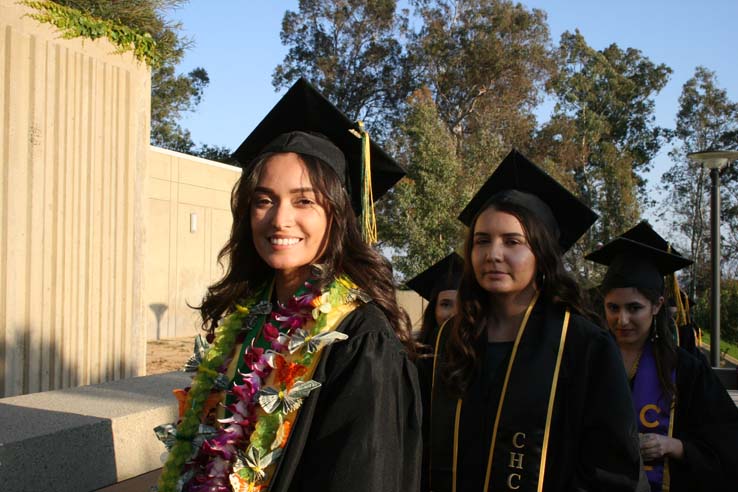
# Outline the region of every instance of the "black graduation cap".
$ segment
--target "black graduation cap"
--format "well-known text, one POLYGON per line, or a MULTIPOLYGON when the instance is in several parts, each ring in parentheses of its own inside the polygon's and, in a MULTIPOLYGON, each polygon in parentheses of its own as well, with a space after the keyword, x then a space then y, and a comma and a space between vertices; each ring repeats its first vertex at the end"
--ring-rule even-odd
POLYGON ((558 237, 563 252, 567 250, 589 229, 599 216, 557 181, 514 148, 505 158, 460 214, 459 219, 469 227, 475 215, 493 196, 504 193, 505 199, 517 203, 530 209, 540 217, 558 237))
POLYGON ((585 257, 586 259, 609 267, 602 284, 605 289, 628 287, 636 287, 654 289, 663 292, 665 276, 692 264, 691 260, 624 237, 619 237, 597 250, 592 252, 585 257))
POLYGON ((428 301, 432 298, 434 292, 446 290, 457 290, 460 282, 463 271, 464 262, 461 256, 456 253, 452 253, 439 261, 407 282, 406 285, 410 288, 415 291, 428 301))
MULTIPOLYGON (((267 152, 295 152, 313 156, 323 160, 333 168, 342 180, 351 198, 353 208, 358 214, 361 210, 362 170, 362 150, 361 127, 348 118, 321 94, 305 78, 300 78, 285 94, 232 155, 245 168, 258 156, 267 152)), ((379 198, 406 174, 405 170, 375 143, 370 142, 372 194, 375 200, 379 198)))
MULTIPOLYGON (((668 251, 669 249, 670 243, 655 231, 647 221, 643 220, 620 236, 655 248, 664 251, 668 251)), ((679 252, 672 247, 670 252, 675 255, 682 256, 679 252)))

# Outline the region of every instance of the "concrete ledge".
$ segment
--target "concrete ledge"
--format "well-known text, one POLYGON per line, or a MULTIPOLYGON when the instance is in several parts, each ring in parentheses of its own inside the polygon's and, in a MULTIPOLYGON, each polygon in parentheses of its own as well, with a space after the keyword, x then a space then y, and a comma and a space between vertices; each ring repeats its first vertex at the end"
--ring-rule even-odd
POLYGON ((161 458, 164 448, 154 435, 153 428, 159 424, 176 421, 177 406, 171 390, 189 385, 190 376, 182 371, 163 374, 122 380, 102 384, 0 399, 0 469, 0 480, 4 492, 36 492, 42 490, 81 492, 94 490, 161 468, 161 458))

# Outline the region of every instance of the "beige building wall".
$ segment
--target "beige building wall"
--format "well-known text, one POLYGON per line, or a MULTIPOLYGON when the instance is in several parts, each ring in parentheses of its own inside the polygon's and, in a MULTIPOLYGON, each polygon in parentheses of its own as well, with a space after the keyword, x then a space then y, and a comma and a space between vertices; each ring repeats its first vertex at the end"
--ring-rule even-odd
POLYGON ((230 208, 231 190, 241 174, 241 168, 222 164, 151 146, 146 186, 146 223, 147 238, 144 250, 145 285, 144 290, 145 316, 145 332, 148 340, 194 335, 200 332, 201 322, 196 311, 187 305, 198 305, 208 286, 221 277, 223 272, 217 262, 217 256, 229 236, 232 222, 230 208))
POLYGON ((144 373, 145 343, 142 294, 143 183, 149 146, 150 92, 149 69, 129 54, 114 54, 115 48, 104 40, 64 40, 54 28, 23 15, 31 11, 11 0, 0 1, 0 221, 0 397, 100 382, 144 373))
POLYGON ((424 310, 428 303, 425 299, 415 292, 411 290, 397 290, 397 299, 400 306, 406 310, 411 319, 413 331, 419 331, 422 325, 424 310))

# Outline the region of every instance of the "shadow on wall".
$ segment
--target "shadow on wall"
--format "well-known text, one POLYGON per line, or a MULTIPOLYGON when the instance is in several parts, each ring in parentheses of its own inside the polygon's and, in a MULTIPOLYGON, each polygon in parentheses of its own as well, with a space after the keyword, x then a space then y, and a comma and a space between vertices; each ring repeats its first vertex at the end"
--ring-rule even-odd
POLYGON ((58 327, 51 330, 33 329, 27 325, 16 329, 10 325, 6 327, 6 338, 0 338, 0 398, 101 383, 135 376, 133 346, 124 351, 122 333, 97 333, 93 336, 89 331, 82 336, 71 333, 65 333, 58 327))
POLYGON ((152 303, 148 306, 153 312, 156 318, 157 325, 156 326, 156 340, 161 339, 161 333, 160 326, 161 320, 164 314, 168 310, 168 305, 163 303, 152 303))

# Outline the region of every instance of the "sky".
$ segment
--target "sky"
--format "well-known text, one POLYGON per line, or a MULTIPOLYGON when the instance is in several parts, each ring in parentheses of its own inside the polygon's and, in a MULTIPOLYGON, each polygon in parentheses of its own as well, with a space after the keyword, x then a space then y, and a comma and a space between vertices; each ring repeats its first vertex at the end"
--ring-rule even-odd
MULTIPOLYGON (((632 47, 638 49, 654 63, 664 63, 673 70, 669 83, 655 98, 656 125, 673 128, 682 86, 693 75, 696 66, 702 65, 716 72, 719 86, 726 90, 731 100, 738 101, 738 38, 735 33, 738 22, 738 0, 703 0, 699 2, 687 0, 527 0, 522 2, 526 7, 541 9, 547 13, 552 42, 556 43, 563 32, 578 29, 592 48, 602 49, 615 42, 621 49, 632 47)), ((188 5, 169 14, 170 19, 182 21, 185 33, 194 43, 178 69, 183 73, 200 66, 208 71, 210 83, 196 112, 184 116, 180 123, 191 131, 194 143, 223 146, 235 150, 279 98, 271 83, 273 70, 283 59, 287 51, 279 37, 284 11, 297 9, 297 0, 191 0, 188 5)), ((671 166, 665 147, 654 162, 654 168, 647 178, 651 186, 657 183, 661 174, 671 166)), ((538 113, 540 122, 547 119, 552 104, 544 104, 538 113)))

